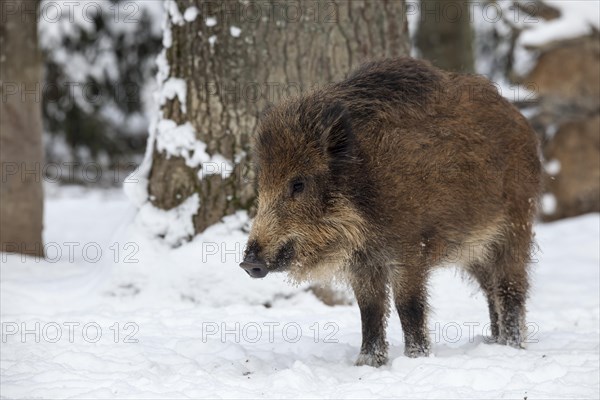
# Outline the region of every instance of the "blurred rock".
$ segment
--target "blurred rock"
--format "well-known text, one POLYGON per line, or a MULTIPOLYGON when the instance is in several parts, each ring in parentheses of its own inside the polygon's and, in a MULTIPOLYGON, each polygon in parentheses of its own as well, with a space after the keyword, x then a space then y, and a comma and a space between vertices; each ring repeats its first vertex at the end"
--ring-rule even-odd
POLYGON ((595 212, 600 211, 600 114, 597 113, 588 117, 562 124, 552 139, 546 142, 543 149, 545 159, 549 161, 550 165, 557 166, 556 171, 548 171, 546 182, 546 191, 554 196, 556 200, 555 210, 547 210, 543 216, 543 220, 552 220, 574 216, 589 212, 595 212))
POLYGON ((549 112, 559 119, 570 119, 572 114, 584 114, 597 111, 600 106, 600 38, 596 33, 589 36, 548 44, 540 48, 532 48, 532 50, 540 52, 536 65, 523 81, 534 83, 540 99, 541 112, 549 112), (558 115, 555 111, 561 111, 558 115))
MULTIPOLYGON (((518 83, 534 87, 537 95, 536 110, 530 121, 542 139, 542 151, 546 164, 545 196, 543 204, 541 218, 547 221, 600 211, 600 37, 596 28, 591 26, 590 33, 578 37, 555 40, 535 46, 524 46, 527 52, 537 55, 533 67, 525 74, 515 79, 518 83)), ((540 21, 561 18, 561 13, 557 15, 556 10, 546 9, 543 1, 537 1, 540 21)))

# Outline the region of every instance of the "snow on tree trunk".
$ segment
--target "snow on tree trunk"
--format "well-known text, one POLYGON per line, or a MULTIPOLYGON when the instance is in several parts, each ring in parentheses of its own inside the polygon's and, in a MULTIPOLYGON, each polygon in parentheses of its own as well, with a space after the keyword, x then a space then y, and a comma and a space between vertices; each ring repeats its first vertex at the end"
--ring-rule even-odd
POLYGON ((342 78, 352 67, 368 58, 407 55, 409 48, 404 0, 339 2, 314 0, 289 3, 274 1, 266 2, 179 0, 166 2, 168 20, 163 42, 165 49, 159 60, 161 118, 155 125, 153 140, 149 140, 151 164, 148 181, 148 195, 153 207, 164 210, 175 209, 192 196, 197 196, 197 209, 193 214, 193 235, 237 210, 251 208, 254 197, 250 164, 250 138, 255 132, 260 111, 270 102, 275 103, 288 96, 342 78))
POLYGON ((42 256, 43 195, 41 174, 43 153, 42 146, 42 127, 40 98, 41 64, 37 35, 37 1, 23 1, 8 2, 2 5, 0 32, 0 79, 2 90, 2 100, 0 106, 0 158, 2 165, 2 184, 0 192, 0 250, 42 256))

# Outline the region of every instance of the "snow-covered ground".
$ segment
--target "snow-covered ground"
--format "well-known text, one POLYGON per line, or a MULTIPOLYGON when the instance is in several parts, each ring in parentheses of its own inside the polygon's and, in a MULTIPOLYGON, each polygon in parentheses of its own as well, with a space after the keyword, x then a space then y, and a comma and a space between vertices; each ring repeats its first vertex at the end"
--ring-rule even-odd
POLYGON ((528 319, 531 333, 526 351, 486 343, 487 306, 481 293, 452 269, 438 271, 431 283, 433 313, 429 320, 434 355, 423 360, 403 357, 403 339, 398 319, 393 314, 388 329, 391 351, 389 364, 379 369, 352 366, 360 346, 360 320, 357 306, 325 306, 303 287, 290 286, 283 276, 271 275, 262 280, 252 280, 237 266, 246 237, 241 229, 248 220, 243 213, 233 216, 175 251, 145 236, 135 221, 135 211, 120 192, 63 188, 52 192, 47 200, 45 237, 48 261, 1 253, 1 397, 6 398, 185 398, 189 397, 266 398, 298 397, 363 398, 599 398, 599 276, 600 216, 593 214, 537 227, 537 238, 541 251, 536 254, 528 319))

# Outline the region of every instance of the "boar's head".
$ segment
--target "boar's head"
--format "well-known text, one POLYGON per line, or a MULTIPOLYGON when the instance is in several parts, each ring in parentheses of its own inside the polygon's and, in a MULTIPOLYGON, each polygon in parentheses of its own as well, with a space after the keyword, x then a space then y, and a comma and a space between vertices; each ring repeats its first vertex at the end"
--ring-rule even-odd
POLYGON ((339 102, 312 97, 288 101, 267 111, 261 119, 254 146, 258 199, 258 206, 241 267, 252 277, 261 278, 271 271, 286 271, 292 279, 298 281, 329 278, 339 267, 343 267, 353 252, 363 244, 365 233, 365 224, 355 197, 369 195, 356 193, 361 190, 355 186, 363 181, 360 170, 361 156, 348 110, 339 102))

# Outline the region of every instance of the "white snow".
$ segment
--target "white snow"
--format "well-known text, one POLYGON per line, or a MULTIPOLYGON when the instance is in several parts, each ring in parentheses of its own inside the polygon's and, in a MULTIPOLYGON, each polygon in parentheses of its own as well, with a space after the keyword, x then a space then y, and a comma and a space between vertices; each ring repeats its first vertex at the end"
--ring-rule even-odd
POLYGON ((193 22, 196 18, 198 16, 199 12, 198 8, 194 6, 191 6, 186 9, 184 13, 183 18, 188 22, 193 22))
POLYGON ((206 26, 211 27, 215 26, 217 25, 217 21, 216 18, 212 17, 207 17, 205 22, 206 26))
POLYGON ((418 49, 414 44, 416 41, 416 37, 421 16, 421 10, 420 3, 416 1, 407 1, 406 4, 406 11, 408 28, 409 36, 411 40, 411 56, 417 58, 420 56, 418 49))
POLYGON ((541 200, 541 204, 542 212, 546 215, 551 215, 555 213, 556 212, 557 204, 557 200, 554 194, 550 193, 544 193, 541 200))
POLYGON ((190 168, 201 167, 204 175, 220 174, 225 178, 232 174, 234 165, 220 154, 208 155, 206 144, 196 138, 196 132, 191 123, 187 122, 182 125, 177 125, 174 121, 167 119, 163 119, 157 122, 156 145, 156 149, 161 152, 164 152, 168 157, 173 156, 183 157, 190 168))
POLYGON ((181 13, 175 1, 173 0, 166 0, 164 6, 166 11, 168 12, 170 20, 173 24, 178 25, 183 25, 184 23, 184 18, 181 13))
POLYGON ((538 52, 529 50, 522 46, 520 46, 517 39, 517 43, 514 48, 514 55, 513 68, 518 75, 522 76, 526 76, 535 66, 537 62, 538 52))
POLYGON ((172 45, 172 32, 171 28, 173 24, 178 25, 183 25, 185 21, 179 10, 177 5, 174 0, 166 0, 163 4, 165 12, 165 16, 162 24, 163 38, 162 42, 164 48, 170 48, 172 45))
POLYGON ((178 98, 180 105, 181 112, 185 114, 186 112, 187 89, 186 80, 179 78, 171 77, 162 83, 162 87, 160 91, 160 102, 159 102, 161 106, 165 104, 167 99, 172 100, 176 97, 178 98))
MULTIPOLYGON (((177 125, 173 120, 163 119, 157 123, 156 146, 157 150, 165 153, 168 157, 173 156, 184 157, 187 166, 194 168, 201 167, 198 173, 199 179, 203 179, 204 176, 218 174, 225 178, 229 177, 233 171, 234 167, 233 163, 218 153, 211 155, 208 154, 206 144, 196 138, 196 131, 189 121, 182 125, 177 125)), ((136 173, 132 180, 127 180, 134 183, 140 174, 136 173)), ((126 189, 128 193, 132 190, 129 186, 126 189)), ((138 198, 138 194, 133 194, 134 198, 138 198)))
POLYGON ((194 233, 194 229, 192 217, 197 213, 200 203, 198 194, 194 194, 177 206, 169 210, 162 210, 155 207, 148 202, 141 206, 138 214, 135 220, 141 231, 146 232, 153 237, 159 237, 163 238, 166 244, 173 246, 179 246, 190 239, 194 233))
POLYGON ((55 263, 29 257, 1 254, 1 292, 2 348, 0 363, 3 398, 197 398, 216 397, 239 398, 369 398, 599 398, 599 277, 600 214, 593 214, 535 227, 540 250, 534 253, 528 320, 531 331, 527 351, 485 343, 487 308, 483 295, 451 269, 437 271, 430 285, 433 310, 429 320, 434 356, 412 360, 403 356, 403 341, 399 321, 394 312, 387 330, 391 347, 389 363, 379 369, 352 366, 360 346, 360 320, 357 305, 326 307, 301 287, 290 286, 282 275, 271 275, 261 280, 251 280, 238 266, 246 238, 247 218, 241 211, 176 249, 168 249, 162 242, 151 238, 134 219, 135 209, 120 192, 59 187, 46 202, 44 237, 55 263))
POLYGON ((592 32, 592 27, 600 29, 600 2, 595 0, 544 0, 544 2, 550 6, 558 9, 562 13, 559 18, 549 21, 545 21, 540 19, 538 23, 530 24, 526 30, 519 36, 519 44, 523 46, 538 46, 549 43, 554 41, 575 38, 579 36, 587 35, 592 32))
POLYGON ((545 163, 544 167, 547 173, 552 176, 558 175, 561 169, 561 165, 560 161, 556 159, 553 159, 545 163))
POLYGON ((230 26, 230 33, 232 37, 236 37, 236 38, 240 36, 241 32, 242 32, 241 29, 235 26, 230 26))
POLYGON ((201 164, 210 161, 210 156, 206 151, 206 144, 196 139, 196 132, 191 123, 187 122, 182 125, 177 125, 173 120, 163 119, 158 122, 156 141, 156 147, 159 152, 164 152, 169 156, 178 156, 182 157, 186 160, 186 164, 191 167, 196 167, 201 164))

